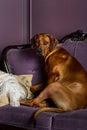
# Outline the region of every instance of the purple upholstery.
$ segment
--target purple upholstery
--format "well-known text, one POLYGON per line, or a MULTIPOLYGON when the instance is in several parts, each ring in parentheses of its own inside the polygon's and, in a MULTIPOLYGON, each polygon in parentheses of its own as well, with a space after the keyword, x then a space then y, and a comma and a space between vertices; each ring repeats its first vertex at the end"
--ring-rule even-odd
POLYGON ((12 107, 8 105, 5 106, 0 108, 0 123, 2 123, 10 125, 19 127, 24 128, 31 130, 87 130, 87 109, 84 109, 76 111, 62 113, 46 112, 43 113, 38 117, 36 126, 34 127, 32 118, 33 114, 38 108, 34 108, 23 106, 16 108, 12 107))
MULTIPOLYGON (((37 119, 36 126, 33 125, 33 121, 32 117, 34 112, 40 108, 35 108, 31 107, 23 106, 15 108, 8 105, 5 106, 0 108, 0 123, 9 124, 13 126, 17 126, 23 128, 25 128, 29 130, 87 130, 87 108, 70 112, 61 113, 49 112, 45 112, 41 113, 37 119)), ((40 75, 38 75, 38 79, 39 78, 42 76, 42 72, 43 70, 38 67, 40 67, 42 68, 40 63, 40 66, 38 66, 38 58, 35 57, 38 57, 34 55, 35 53, 36 52, 31 52, 31 50, 26 50, 28 51, 27 54, 29 53, 29 55, 25 55, 24 52, 21 53, 15 51, 11 56, 9 52, 9 58, 13 57, 15 58, 10 60, 12 66, 16 68, 14 71, 18 74, 21 73, 25 73, 25 71, 26 69, 28 73, 30 72, 31 74, 32 70, 33 70, 39 73, 37 70, 40 70, 40 75), (25 60, 29 61, 28 62, 28 64, 25 64, 25 60), (21 72, 18 70, 21 68, 22 68, 22 70, 21 72), (17 58, 18 54, 20 58, 17 58), (21 64, 19 66, 19 60, 21 64), (23 59, 23 56, 24 55, 25 59, 23 59), (25 67, 21 66, 24 65, 25 67), (18 69, 17 67, 19 67, 19 69, 18 69), (14 62, 15 64, 12 63, 14 62), (24 54, 22 55, 22 53, 24 54)), ((79 43, 72 42, 74 43, 67 42, 60 45, 66 49, 74 56, 78 59, 83 66, 86 71, 87 71, 87 57, 86 59, 87 51, 87 43, 85 42, 81 43, 77 42, 79 43)))
POLYGON ((36 128, 35 129, 33 123, 32 119, 33 113, 39 108, 33 108, 24 106, 18 107, 14 108, 16 107, 12 107, 8 105, 5 106, 0 108, 0 123, 4 124, 2 123, 6 124, 19 127, 24 128, 26 128, 32 130, 32 129, 35 130, 39 130, 37 129, 44 130, 42 129, 50 130, 50 129, 51 123, 50 125, 52 118, 52 114, 50 113, 46 113, 44 116, 44 112, 42 115, 40 120, 38 120, 36 128))
POLYGON ((16 49, 10 49, 12 50, 8 51, 7 56, 8 62, 10 65, 13 73, 16 74, 33 74, 33 79, 32 83, 33 85, 36 84, 41 83, 43 81, 44 77, 44 64, 43 60, 44 61, 42 57, 37 55, 36 52, 36 50, 34 49, 27 48, 29 49, 24 49, 20 50, 16 49))

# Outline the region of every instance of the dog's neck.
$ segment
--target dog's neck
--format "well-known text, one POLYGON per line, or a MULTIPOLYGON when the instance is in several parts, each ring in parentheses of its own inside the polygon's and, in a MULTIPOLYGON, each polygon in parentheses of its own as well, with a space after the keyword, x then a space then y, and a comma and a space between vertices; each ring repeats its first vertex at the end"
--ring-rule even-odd
POLYGON ((54 50, 49 53, 45 58, 45 63, 49 57, 54 53, 60 49, 60 47, 58 45, 54 50))

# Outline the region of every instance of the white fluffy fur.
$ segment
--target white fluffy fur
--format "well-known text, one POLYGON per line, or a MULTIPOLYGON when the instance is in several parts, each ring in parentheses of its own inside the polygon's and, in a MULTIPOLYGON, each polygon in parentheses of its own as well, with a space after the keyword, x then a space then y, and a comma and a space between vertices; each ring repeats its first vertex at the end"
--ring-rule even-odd
MULTIPOLYGON (((23 82, 23 78, 24 80, 25 78, 22 74, 22 78, 20 75, 19 77, 8 73, 6 73, 2 71, 0 71, 0 100, 1 100, 3 96, 7 96, 9 100, 10 105, 15 106, 20 106, 20 104, 19 100, 24 99, 26 99, 28 94, 28 98, 33 98, 32 97, 32 93, 31 93, 29 88, 30 86, 29 85, 31 85, 31 79, 30 82, 28 86, 29 92, 27 91, 26 86, 25 79, 24 82, 23 82), (18 79, 22 80, 21 81, 21 84, 19 81, 18 79), (24 83, 22 85, 22 82, 24 83), (25 82, 25 87, 24 85, 25 82)), ((27 83, 27 80, 26 81, 27 83)))

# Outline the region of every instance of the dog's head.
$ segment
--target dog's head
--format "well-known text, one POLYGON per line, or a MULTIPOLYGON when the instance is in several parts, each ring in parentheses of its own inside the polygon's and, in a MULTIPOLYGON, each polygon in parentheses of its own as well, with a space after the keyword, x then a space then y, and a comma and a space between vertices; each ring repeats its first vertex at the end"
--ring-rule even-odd
POLYGON ((46 33, 42 33, 38 34, 34 35, 34 36, 31 40, 31 42, 32 48, 36 48, 39 54, 45 57, 52 51, 54 50, 55 46, 59 43, 58 40, 51 35, 46 33))

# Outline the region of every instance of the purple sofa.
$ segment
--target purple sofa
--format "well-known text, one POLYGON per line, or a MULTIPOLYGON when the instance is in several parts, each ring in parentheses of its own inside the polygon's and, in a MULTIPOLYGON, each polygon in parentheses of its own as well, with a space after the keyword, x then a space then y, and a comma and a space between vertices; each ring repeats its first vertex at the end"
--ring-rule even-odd
MULTIPOLYGON (((0 107, 0 128, 3 130, 7 128, 10 130, 11 129, 16 129, 37 130, 87 130, 87 107, 84 108, 84 109, 61 113, 49 112, 44 112, 39 115, 37 119, 36 125, 34 127, 33 120, 33 113, 40 107, 36 108, 30 107, 21 105, 20 107, 16 107, 16 108, 9 105, 5 105, 7 106, 0 107)), ((2 54, 3 59, 2 60, 4 68, 3 69, 8 72, 11 72, 16 74, 31 73, 34 75, 33 80, 33 84, 35 84, 46 81, 45 80, 44 78, 45 76, 44 69, 44 65, 43 58, 37 55, 35 49, 31 49, 28 45, 22 45, 17 46, 6 47, 2 54), (10 64, 10 68, 9 66, 10 64)), ((78 59, 78 60, 82 65, 87 72, 87 42, 86 40, 82 41, 77 41, 67 40, 63 43, 60 43, 60 46, 64 48, 70 52, 74 57, 78 59)))

